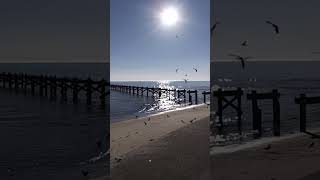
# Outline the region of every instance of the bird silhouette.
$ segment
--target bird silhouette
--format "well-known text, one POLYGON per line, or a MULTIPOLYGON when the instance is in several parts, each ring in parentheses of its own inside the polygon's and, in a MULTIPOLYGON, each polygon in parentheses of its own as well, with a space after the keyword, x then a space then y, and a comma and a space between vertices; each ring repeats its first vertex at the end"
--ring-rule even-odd
POLYGON ((214 33, 213 32, 216 28, 219 23, 220 25, 220 22, 217 22, 211 27, 210 32, 210 33, 214 33))
POLYGON ((266 20, 268 21, 265 21, 266 23, 272 25, 276 34, 279 34, 279 26, 275 24, 270 21, 266 20))
POLYGON ((271 149, 271 145, 269 144, 268 143, 267 147, 263 148, 266 150, 270 150, 271 149))
POLYGON ((186 78, 188 75, 189 74, 185 74, 186 78))
POLYGON ((149 117, 148 120, 149 121, 152 119, 149 117))
POLYGON ((145 127, 147 124, 145 121, 144 123, 145 127))
POLYGON ((90 173, 86 170, 82 170, 81 172, 83 176, 86 176, 90 173))
POLYGON ((194 68, 193 68, 197 73, 198 69, 194 68))
POLYGON ((194 120, 191 120, 188 122, 193 123, 194 120))
POLYGON ((244 57, 237 55, 233 54, 229 54, 229 56, 236 57, 234 58, 241 61, 241 65, 244 70, 245 68, 245 61, 253 57, 244 57))
POLYGON ((248 42, 247 41, 243 41, 241 44, 242 46, 247 47, 248 46, 248 42))
POLYGON ((314 147, 315 143, 313 141, 311 144, 310 143, 308 147, 310 148, 314 147))
POLYGON ((166 114, 167 118, 171 117, 167 114, 167 116, 166 114))
POLYGON ((115 160, 118 164, 122 159, 123 158, 117 158, 116 156, 115 160))

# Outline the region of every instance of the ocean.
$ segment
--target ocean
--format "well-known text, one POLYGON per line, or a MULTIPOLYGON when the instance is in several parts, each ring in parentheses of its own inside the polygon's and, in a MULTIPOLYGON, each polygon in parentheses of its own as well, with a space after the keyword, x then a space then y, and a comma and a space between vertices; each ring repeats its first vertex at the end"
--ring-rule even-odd
MULTIPOLYGON (((70 102, 50 101, 47 97, 33 96, 30 93, 16 92, 0 88, 0 138, 1 142, 0 159, 0 179, 44 179, 79 179, 83 178, 82 171, 89 171, 92 178, 108 174, 108 167, 104 166, 108 158, 104 155, 109 148, 109 105, 107 102, 105 108, 100 108, 97 104, 98 100, 94 100, 91 106, 87 106, 83 97, 76 106, 70 102), (103 162, 103 169, 97 162, 90 164, 86 162, 95 157, 100 157, 103 162), (97 147, 97 142, 100 142, 100 147, 97 147)), ((90 64, 92 63, 73 64, 62 63, 58 64, 48 63, 15 63, 13 64, 0 64, 0 72, 23 73, 33 74, 54 75, 61 77, 71 77, 99 79, 109 79, 108 64, 90 64)))
MULTIPOLYGON (((125 120, 132 119, 136 118, 136 116, 141 117, 148 116, 148 115, 175 109, 182 107, 187 105, 185 104, 180 104, 171 94, 170 98, 164 94, 160 99, 156 97, 152 97, 138 96, 115 91, 111 91, 110 102, 111 105, 110 110, 110 117, 111 123, 117 122, 125 120)), ((194 90, 198 90, 198 102, 203 104, 203 98, 202 91, 209 91, 209 81, 188 81, 187 83, 183 81, 167 81, 123 81, 119 82, 115 81, 110 83, 112 84, 123 85, 145 87, 152 87, 168 89, 179 89, 194 90)), ((211 102, 208 98, 206 102, 211 102)))
MULTIPOLYGON (((291 61, 268 62, 246 62, 246 67, 243 71, 239 62, 217 62, 211 63, 211 85, 214 90, 221 88, 227 90, 239 87, 243 89, 245 93, 242 99, 243 115, 243 127, 244 135, 240 139, 244 139, 252 133, 252 122, 251 101, 247 101, 246 94, 252 90, 256 90, 258 92, 269 92, 273 89, 277 89, 280 93, 280 128, 282 135, 294 133, 299 131, 299 105, 295 104, 294 100, 299 94, 304 93, 308 96, 320 96, 320 62, 310 61, 291 61)), ((236 114, 228 108, 223 115, 223 118, 226 124, 225 134, 227 134, 222 141, 214 142, 211 144, 221 145, 231 143, 238 142, 239 136, 234 135, 237 133, 236 126, 236 114)), ((262 118, 263 136, 272 136, 272 102, 267 100, 259 102, 258 106, 262 109, 262 118)), ((320 127, 320 104, 307 105, 307 129, 320 127)), ((213 114, 216 109, 216 99, 214 98, 211 110, 213 114)), ((211 120, 216 122, 217 118, 214 114, 211 119, 211 120)))

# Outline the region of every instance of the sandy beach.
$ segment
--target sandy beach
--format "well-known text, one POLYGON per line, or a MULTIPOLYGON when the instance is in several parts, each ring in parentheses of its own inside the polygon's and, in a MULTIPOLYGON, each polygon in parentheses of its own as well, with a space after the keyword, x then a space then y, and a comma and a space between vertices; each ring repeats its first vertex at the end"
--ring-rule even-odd
POLYGON ((129 120, 111 124, 110 130, 111 134, 110 142, 111 148, 110 154, 111 156, 111 166, 116 165, 115 158, 119 158, 123 159, 127 153, 136 149, 153 141, 155 141, 168 134, 183 127, 196 122, 199 120, 209 116, 209 107, 206 105, 200 105, 196 106, 190 106, 185 109, 167 112, 154 115, 147 117, 129 120))
POLYGON ((117 163, 118 164, 111 169, 111 179, 116 180, 139 180, 143 179, 162 180, 166 179, 171 180, 181 179, 188 180, 211 180, 210 176, 209 145, 209 118, 207 117, 190 124, 188 124, 152 142, 147 143, 136 149, 126 154, 125 159, 117 163))
POLYGON ((320 178, 320 169, 318 165, 320 161, 320 140, 312 138, 308 135, 300 133, 299 134, 295 134, 284 137, 264 139, 264 140, 229 148, 224 148, 224 153, 222 148, 216 148, 211 151, 211 165, 212 179, 221 180, 228 180, 239 179, 254 180, 258 179, 265 180, 279 180, 277 179, 286 180, 311 180, 320 178))

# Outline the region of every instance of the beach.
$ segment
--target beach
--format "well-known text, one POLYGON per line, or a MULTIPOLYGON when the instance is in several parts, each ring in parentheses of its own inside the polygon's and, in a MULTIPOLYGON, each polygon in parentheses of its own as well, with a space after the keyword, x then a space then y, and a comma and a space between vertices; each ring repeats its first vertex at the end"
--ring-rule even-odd
MULTIPOLYGON (((143 143, 139 148, 136 148, 127 153, 122 160, 112 167, 111 172, 111 179, 116 180, 128 180, 126 179, 135 180, 148 179, 157 180, 170 179, 199 180, 210 180, 209 145, 209 120, 208 113, 206 113, 207 117, 195 121, 195 122, 182 125, 175 125, 169 130, 173 130, 168 133, 169 129, 163 131, 155 141, 143 143)), ((198 110, 189 111, 191 110, 184 110, 178 113, 182 117, 184 116, 185 120, 191 118, 191 115, 198 110)), ((199 112, 205 113, 205 108, 199 112)))
POLYGON ((134 119, 113 123, 110 126, 111 137, 110 139, 111 151, 110 149, 111 161, 111 167, 117 165, 115 158, 119 158, 124 159, 128 153, 139 148, 140 147, 149 143, 156 141, 174 131, 191 124, 196 122, 204 118, 209 116, 209 106, 204 104, 201 105, 191 106, 185 108, 167 112, 157 114, 146 117, 134 119))
POLYGON ((243 179, 250 180, 254 180, 259 179, 264 180, 279 180, 277 179, 286 180, 311 180, 320 178, 320 169, 318 165, 320 160, 320 140, 313 138, 309 135, 300 133, 279 137, 263 139, 259 141, 231 147, 212 148, 210 157, 211 165, 212 179, 223 180, 243 179))

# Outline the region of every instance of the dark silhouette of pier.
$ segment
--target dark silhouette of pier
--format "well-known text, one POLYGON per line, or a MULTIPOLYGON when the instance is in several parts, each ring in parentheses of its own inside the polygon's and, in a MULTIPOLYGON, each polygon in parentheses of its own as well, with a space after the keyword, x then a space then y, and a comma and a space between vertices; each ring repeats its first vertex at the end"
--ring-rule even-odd
MULTIPOLYGON (((256 137, 262 137, 262 109, 258 107, 259 101, 263 101, 268 100, 272 101, 273 117, 273 136, 280 136, 280 104, 279 102, 280 94, 277 89, 274 89, 270 92, 258 93, 255 89, 246 94, 247 100, 251 101, 252 113, 252 130, 257 132, 256 137)), ((237 128, 240 135, 242 132, 242 107, 241 100, 244 93, 240 87, 235 90, 225 90, 219 89, 212 92, 212 96, 217 99, 217 108, 216 115, 218 118, 218 122, 211 123, 211 130, 214 135, 214 129, 217 128, 218 130, 218 134, 223 134, 225 127, 223 120, 223 113, 225 109, 229 107, 236 111, 237 115, 237 128)), ((306 133, 315 137, 320 138, 320 136, 307 131, 307 119, 306 121, 307 113, 307 105, 316 104, 320 104, 320 96, 311 97, 307 97, 306 94, 300 94, 300 96, 295 98, 294 102, 300 106, 300 117, 299 121, 300 123, 300 132, 306 133)), ((211 118, 213 122, 215 118, 211 118)))
MULTIPOLYGON (((152 97, 156 97, 161 98, 163 94, 166 94, 169 98, 170 100, 171 96, 172 95, 176 100, 177 98, 180 104, 182 100, 185 104, 187 101, 187 94, 188 96, 188 101, 190 105, 194 104, 198 104, 198 90, 175 89, 154 88, 147 87, 143 87, 131 86, 121 85, 111 84, 110 86, 110 90, 116 91, 129 94, 140 96, 152 97)), ((205 104, 207 96, 210 96, 210 92, 204 91, 202 93, 204 98, 203 101, 205 104)))
POLYGON ((42 75, 32 75, 20 73, 8 73, 4 72, 0 74, 0 88, 4 88, 6 89, 13 90, 16 92, 31 93, 31 95, 35 95, 48 97, 52 100, 57 100, 58 96, 64 102, 68 101, 68 97, 72 97, 72 102, 76 105, 79 101, 79 95, 83 93, 86 98, 86 102, 89 106, 92 102, 93 94, 97 94, 100 100, 101 105, 104 105, 106 102, 106 96, 110 93, 109 88, 110 84, 105 80, 103 79, 99 81, 92 80, 91 78, 85 79, 72 78, 52 76, 42 75))

